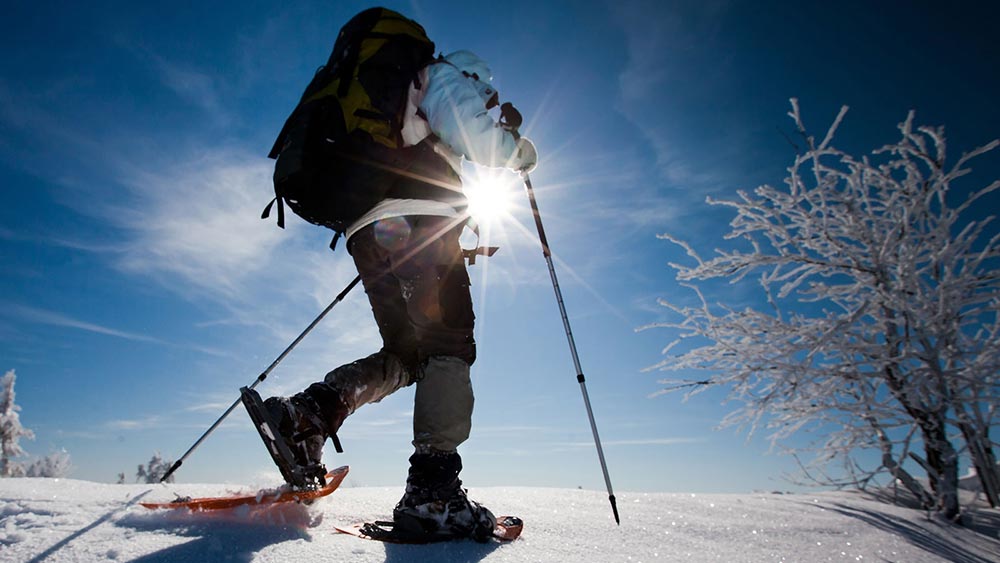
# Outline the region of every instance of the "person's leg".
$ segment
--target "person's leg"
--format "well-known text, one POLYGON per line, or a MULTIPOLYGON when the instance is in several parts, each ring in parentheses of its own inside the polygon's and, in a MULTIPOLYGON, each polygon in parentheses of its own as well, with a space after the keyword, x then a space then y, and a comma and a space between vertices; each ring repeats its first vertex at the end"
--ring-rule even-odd
POLYGON ((402 288, 392 272, 389 257, 391 249, 407 242, 383 238, 376 241, 375 224, 367 227, 354 235, 348 244, 373 311, 383 342, 383 350, 332 370, 320 381, 291 397, 270 397, 265 404, 301 464, 320 463, 325 440, 338 431, 346 418, 364 404, 377 402, 400 388, 412 384, 418 369, 416 334, 410 322, 402 288))
POLYGON ((413 428, 414 434, 413 443, 417 452, 421 453, 438 452, 448 453, 455 452, 460 444, 467 440, 471 431, 471 420, 474 404, 474 397, 470 374, 470 365, 461 359, 453 356, 433 356, 426 361, 422 378, 417 383, 414 402, 413 428))
MULTIPOLYGON (((419 450, 453 451, 468 437, 474 400, 468 370, 475 360, 474 319, 468 276, 458 240, 462 226, 455 219, 439 217, 410 217, 381 222, 373 232, 380 247, 388 250, 393 283, 397 284, 403 295, 409 329, 405 336, 415 341, 415 355, 409 357, 415 364, 417 386, 414 419, 414 446, 419 450)), ((398 337, 393 348, 403 348, 398 337)), ((414 349, 405 348, 404 355, 414 349)))
MULTIPOLYGON (((416 382, 413 424, 416 454, 457 455, 457 447, 469 437, 474 400, 469 368, 475 360, 474 319, 469 280, 459 242, 462 226, 456 219, 437 217, 400 217, 380 221, 356 233, 348 244, 363 282, 384 344, 379 353, 331 371, 323 382, 312 385, 305 393, 326 413, 327 426, 335 433, 345 417, 364 404, 376 402, 404 386, 416 382)), ((455 476, 443 475, 439 484, 420 477, 424 472, 417 468, 417 480, 427 486, 450 489, 455 476)), ((436 467, 441 464, 433 462, 425 465, 436 467)))
POLYGON ((360 275, 383 341, 383 349, 377 353, 333 370, 323 380, 287 400, 276 398, 270 404, 280 403, 281 410, 290 411, 297 435, 318 434, 324 439, 337 431, 346 417, 365 404, 377 402, 402 387, 418 381, 415 421, 415 446, 450 452, 468 437, 471 418, 472 394, 468 370, 476 355, 472 332, 474 319, 467 275, 458 242, 461 227, 454 219, 435 217, 399 217, 379 221, 362 229, 352 236, 348 246, 360 275))
POLYGON ((466 497, 459 478, 463 464, 456 448, 470 436, 474 399, 470 376, 470 366, 475 360, 474 319, 469 280, 458 240, 462 228, 454 220, 435 217, 409 218, 408 224, 411 243, 394 250, 390 257, 393 274, 405 291, 408 316, 416 337, 419 363, 413 418, 415 452, 410 458, 406 492, 394 511, 394 523, 408 533, 444 536, 467 536, 482 540, 488 539, 495 523, 492 513, 466 497))

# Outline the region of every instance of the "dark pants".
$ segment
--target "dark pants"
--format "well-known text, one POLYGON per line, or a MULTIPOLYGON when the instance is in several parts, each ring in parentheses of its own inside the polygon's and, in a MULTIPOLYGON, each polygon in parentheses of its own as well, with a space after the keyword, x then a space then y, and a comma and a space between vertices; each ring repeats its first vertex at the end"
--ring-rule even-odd
POLYGON ((383 342, 382 351, 337 369, 326 375, 325 383, 339 392, 351 413, 362 405, 380 400, 403 386, 417 383, 414 414, 414 444, 418 452, 452 452, 469 437, 473 401, 469 367, 475 361, 474 320, 469 281, 459 242, 462 225, 457 219, 429 216, 414 216, 385 219, 368 226, 353 235, 348 244, 369 299, 383 342))
POLYGON ((470 365, 475 361, 476 353, 473 335, 474 319, 468 276, 459 243, 462 225, 457 219, 432 216, 388 218, 368 226, 353 235, 348 246, 360 274, 382 337, 385 350, 397 356, 406 367, 418 372, 429 357, 448 356, 461 359, 470 365))

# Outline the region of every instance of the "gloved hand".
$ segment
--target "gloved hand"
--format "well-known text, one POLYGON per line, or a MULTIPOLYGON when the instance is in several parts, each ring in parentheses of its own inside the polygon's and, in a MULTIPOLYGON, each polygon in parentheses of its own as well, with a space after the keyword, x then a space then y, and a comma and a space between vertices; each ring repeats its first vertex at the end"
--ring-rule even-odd
POLYGON ((536 167, 538 159, 537 151, 533 143, 528 139, 522 137, 517 140, 517 151, 510 167, 520 172, 527 173, 532 172, 536 167))

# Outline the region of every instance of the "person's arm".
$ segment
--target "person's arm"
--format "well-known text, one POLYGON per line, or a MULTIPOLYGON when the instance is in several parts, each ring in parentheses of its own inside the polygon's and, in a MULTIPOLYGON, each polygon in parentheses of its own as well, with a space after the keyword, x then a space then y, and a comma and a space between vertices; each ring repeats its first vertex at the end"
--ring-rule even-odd
POLYGON ((446 63, 438 63, 429 68, 426 92, 420 104, 420 108, 433 132, 454 151, 473 162, 492 167, 505 167, 517 170, 534 165, 535 153, 533 145, 527 151, 526 141, 519 142, 490 117, 472 79, 466 77, 455 67, 446 63))

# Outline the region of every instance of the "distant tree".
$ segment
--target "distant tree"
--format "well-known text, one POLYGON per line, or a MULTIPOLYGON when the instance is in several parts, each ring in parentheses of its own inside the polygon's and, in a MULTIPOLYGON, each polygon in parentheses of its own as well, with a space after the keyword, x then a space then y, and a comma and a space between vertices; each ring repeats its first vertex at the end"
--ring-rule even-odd
POLYGON ((15 394, 14 387, 16 380, 15 370, 9 370, 0 380, 0 477, 14 477, 23 476, 25 472, 23 464, 13 461, 13 458, 25 455, 25 451, 20 447, 19 442, 21 438, 34 439, 34 433, 21 425, 18 412, 22 409, 15 402, 15 394))
MULTIPOLYGON (((138 467, 136 477, 138 482, 153 483, 159 483, 161 479, 169 470, 173 462, 164 460, 161 456, 159 452, 155 452, 145 467, 141 463, 138 467)), ((171 475, 166 482, 173 482, 175 478, 171 475)))
POLYGON ((859 160, 832 147, 831 141, 848 108, 844 107, 820 143, 807 134, 794 99, 791 115, 807 147, 789 169, 784 188, 763 186, 732 201, 712 201, 736 211, 725 239, 743 241, 705 261, 688 243, 661 235, 684 248, 697 265, 674 265, 678 280, 695 291, 700 304, 686 307, 662 301, 684 320, 659 324, 680 331, 663 353, 673 355, 655 367, 664 370, 710 370, 709 378, 664 380, 665 391, 688 389, 695 393, 715 384, 729 388, 729 397, 742 404, 723 423, 769 428, 774 444, 804 430, 826 437, 812 463, 804 466, 808 474, 839 459, 844 469, 839 478, 822 472, 812 476, 829 484, 865 483, 884 471, 949 520, 959 517, 959 457, 967 454, 993 507, 1000 505, 1000 476, 990 432, 996 428, 1000 396, 1000 237, 989 219, 968 217, 978 202, 1000 187, 1000 181, 974 190, 957 203, 953 183, 969 173, 968 161, 997 147, 996 141, 964 155, 947 168, 944 128, 914 127, 912 111, 899 128, 903 139, 859 160), (754 274, 770 307, 764 310, 709 303, 704 282, 717 279, 737 283, 754 274), (877 467, 863 468, 855 454, 866 447, 882 453, 877 467), (928 475, 930 491, 905 468, 916 462, 928 475))
POLYGON ((28 466, 24 476, 31 477, 60 478, 68 475, 72 467, 69 454, 63 450, 49 455, 43 458, 36 460, 28 466))

